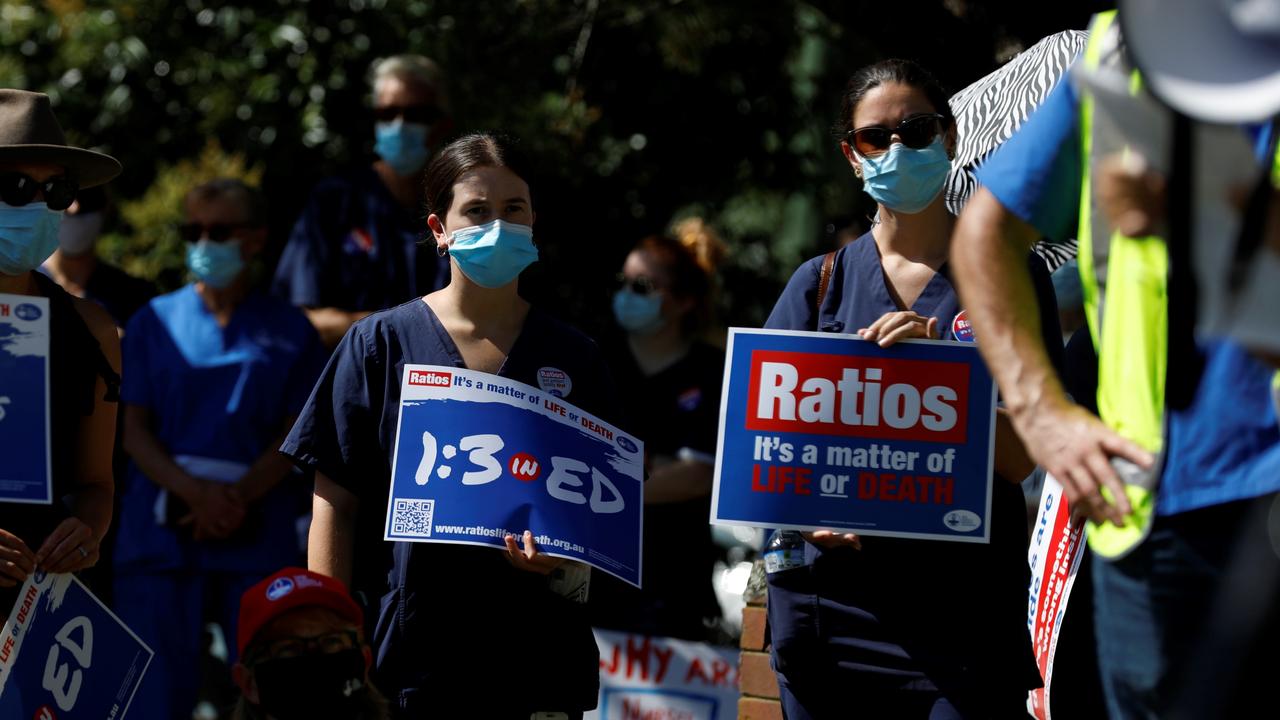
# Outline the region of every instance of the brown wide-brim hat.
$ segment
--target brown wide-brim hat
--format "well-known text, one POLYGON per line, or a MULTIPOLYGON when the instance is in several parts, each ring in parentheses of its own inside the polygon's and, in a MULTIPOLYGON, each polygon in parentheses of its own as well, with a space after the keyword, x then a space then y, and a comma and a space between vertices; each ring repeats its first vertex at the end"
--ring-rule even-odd
POLYGON ((44 94, 12 89, 0 89, 0 163, 48 163, 66 167, 81 189, 103 184, 117 176, 123 170, 120 162, 108 155, 67 145, 61 128, 52 110, 49 97, 44 94))

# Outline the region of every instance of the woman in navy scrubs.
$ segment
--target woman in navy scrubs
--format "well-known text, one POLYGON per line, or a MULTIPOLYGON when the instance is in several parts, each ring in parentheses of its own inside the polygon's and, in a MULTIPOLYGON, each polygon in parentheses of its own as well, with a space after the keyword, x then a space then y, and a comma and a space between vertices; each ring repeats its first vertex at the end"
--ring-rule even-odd
MULTIPOLYGON (((806 534, 806 565, 770 574, 768 607, 774 659, 787 718, 1025 718, 1027 690, 1040 684, 1026 627, 1027 529, 1023 497, 1018 484, 1033 468, 1002 414, 997 425, 990 545, 855 536, 827 531, 806 534)), ((838 125, 843 154, 879 208, 873 230, 836 252, 820 308, 817 301, 825 257, 814 258, 797 269, 767 321, 768 328, 853 333, 885 347, 908 337, 974 341, 946 269, 953 218, 946 210, 942 191, 957 137, 945 94, 926 70, 908 61, 888 60, 861 69, 847 84, 838 125)), ((1029 257, 1044 307, 1054 308, 1049 273, 1038 258, 1029 257)), ((1057 317, 1045 314, 1041 325, 1052 357, 1061 356, 1057 317)))
POLYGON ((446 288, 358 321, 342 340, 282 451, 315 472, 316 484, 309 550, 309 568, 350 583, 354 569, 364 566, 366 577, 383 572, 374 641, 377 651, 375 684, 388 695, 399 717, 529 718, 535 712, 563 713, 570 718, 595 706, 598 689, 598 651, 581 601, 589 574, 580 566, 539 553, 530 534, 507 538, 507 550, 457 545, 382 542, 388 553, 355 552, 356 543, 381 537, 389 488, 403 366, 408 363, 447 365, 490 373, 535 386, 541 369, 563 370, 563 397, 587 411, 608 418, 614 406, 612 382, 594 342, 525 302, 517 293, 517 275, 538 257, 531 239, 535 216, 526 169, 506 142, 489 135, 469 135, 449 144, 430 163, 425 176, 427 219, 438 252, 451 256, 451 282, 446 288), (566 590, 565 571, 581 583, 566 590))

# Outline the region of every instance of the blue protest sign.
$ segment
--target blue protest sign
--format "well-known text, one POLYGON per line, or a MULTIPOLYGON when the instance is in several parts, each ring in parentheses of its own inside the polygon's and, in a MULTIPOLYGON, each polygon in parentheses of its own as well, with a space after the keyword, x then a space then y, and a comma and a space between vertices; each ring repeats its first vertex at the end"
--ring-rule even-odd
POLYGON ((44 720, 123 719, 154 653, 81 583, 71 574, 47 574, 37 572, 28 577, 0 635, 0 718, 31 718, 44 720))
POLYGON ((504 536, 531 530, 541 553, 581 561, 639 587, 641 562, 643 444, 611 425, 567 403, 555 394, 490 374, 443 366, 405 365, 392 480, 384 540, 457 543, 504 547, 504 536))
POLYGON ((868 535, 975 542, 988 542, 994 431, 995 386, 974 344, 942 341, 904 341, 885 349, 852 335, 733 328, 729 337, 712 510, 712 523, 798 529, 841 529, 868 535))
POLYGON ((49 307, 47 298, 20 295, 0 294, 0 502, 48 504, 52 502, 52 482, 50 450, 48 367, 49 345, 49 307))

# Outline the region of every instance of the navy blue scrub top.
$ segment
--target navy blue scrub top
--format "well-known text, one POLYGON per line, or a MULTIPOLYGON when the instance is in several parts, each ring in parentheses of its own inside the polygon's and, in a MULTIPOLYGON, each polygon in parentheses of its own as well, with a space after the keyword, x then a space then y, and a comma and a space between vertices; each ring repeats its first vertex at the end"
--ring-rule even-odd
MULTIPOLYGON (((403 368, 406 363, 466 367, 461 354, 434 312, 420 298, 357 322, 341 341, 281 451, 301 466, 316 469, 359 497, 356 567, 363 577, 352 583, 381 595, 374 639, 377 655, 377 684, 407 716, 456 717, 496 716, 498 712, 564 711, 594 707, 598 685, 598 652, 585 609, 547 589, 546 577, 513 568, 499 549, 424 543, 389 543, 381 540, 389 490, 403 368), (529 673, 526 661, 538 669, 529 673)), ((534 307, 497 375, 537 387, 537 370, 547 366, 565 371, 571 383, 566 400, 617 425, 614 385, 596 343, 534 307)))
POLYGON ((449 259, 438 257, 433 244, 421 244, 428 235, 424 212, 406 209, 393 197, 372 167, 363 167, 346 176, 330 177, 318 183, 294 228, 278 262, 272 292, 295 305, 307 307, 333 307, 349 311, 373 311, 385 309, 429 293, 449 283, 449 259))
MULTIPOLYGON (((855 692, 940 691, 963 712, 983 715, 984 699, 994 692, 1009 696, 1040 685, 1025 620, 1029 573, 1026 561, 1027 529, 1025 503, 1019 486, 996 477, 993 491, 990 545, 863 537, 861 551, 843 548, 828 551, 806 544, 807 566, 770 575, 769 619, 777 669, 796 697, 809 708, 854 707, 855 692)), ((901 310, 890 297, 875 240, 869 232, 837 252, 828 291, 817 314, 814 309, 823 256, 806 261, 793 275, 766 323, 766 328, 855 333, 889 312, 901 310)), ((945 266, 929 282, 911 309, 922 315, 937 317, 942 339, 954 340, 953 322, 962 309, 945 266)), ((1042 260, 1030 253, 1028 260, 1039 301, 1044 342, 1056 367, 1060 367, 1061 338, 1051 280, 1042 260)))

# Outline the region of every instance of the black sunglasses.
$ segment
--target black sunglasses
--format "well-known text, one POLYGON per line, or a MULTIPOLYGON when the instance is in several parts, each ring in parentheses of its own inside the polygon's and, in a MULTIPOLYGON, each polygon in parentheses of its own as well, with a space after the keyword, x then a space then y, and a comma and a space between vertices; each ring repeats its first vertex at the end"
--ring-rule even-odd
POLYGON ((616 277, 616 281, 619 288, 625 288, 638 295, 647 295, 658 290, 658 286, 648 276, 639 276, 632 278, 627 277, 624 273, 619 273, 616 277))
POLYGON ((438 121, 442 115, 438 107, 431 105, 417 105, 403 106, 390 105, 373 108, 374 118, 379 122, 392 122, 398 117, 402 117, 404 122, 431 125, 438 121))
POLYGON ((870 126, 856 129, 848 132, 844 138, 862 157, 869 157, 883 153, 889 149, 895 134, 899 137, 903 145, 911 149, 924 149, 942 132, 944 116, 936 113, 914 115, 905 119, 894 129, 878 126, 870 126))
POLYGON ((74 202, 79 187, 75 181, 66 175, 52 177, 42 182, 38 182, 28 175, 18 172, 0 173, 0 198, 5 204, 16 207, 24 206, 33 201, 38 191, 42 194, 44 201, 49 209, 58 211, 65 210, 74 202))
POLYGON ((247 226, 245 223, 215 223, 207 225, 199 223, 185 223, 178 226, 178 230, 181 237, 185 242, 194 244, 205 237, 214 242, 224 242, 232 238, 237 230, 247 226))

